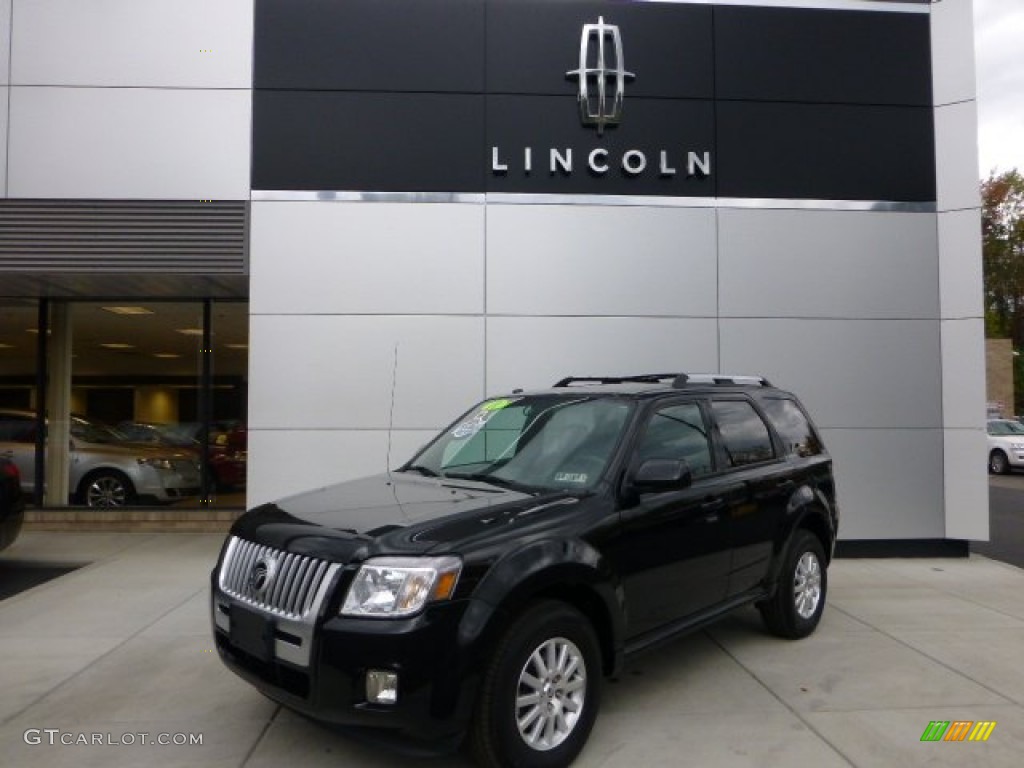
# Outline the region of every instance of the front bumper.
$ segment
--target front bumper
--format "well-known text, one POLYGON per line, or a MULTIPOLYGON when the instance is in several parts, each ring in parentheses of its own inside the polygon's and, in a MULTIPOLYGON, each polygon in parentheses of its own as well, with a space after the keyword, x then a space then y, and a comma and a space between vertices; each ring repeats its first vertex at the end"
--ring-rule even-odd
POLYGON ((168 502, 199 494, 201 486, 201 478, 197 467, 192 462, 176 461, 173 469, 165 469, 146 466, 140 466, 136 482, 136 490, 139 496, 153 497, 162 502, 168 502))
POLYGON ((404 619, 361 619, 337 616, 335 607, 320 611, 312 625, 258 609, 220 591, 216 571, 212 578, 211 605, 215 645, 224 664, 273 699, 312 718, 336 724, 396 730, 413 739, 433 741, 452 739, 466 730, 477 680, 470 670, 471 652, 458 646, 459 627, 470 601, 459 601, 434 605, 415 617, 404 619), (398 673, 398 699, 392 706, 367 702, 365 690, 366 673, 372 669, 398 673))

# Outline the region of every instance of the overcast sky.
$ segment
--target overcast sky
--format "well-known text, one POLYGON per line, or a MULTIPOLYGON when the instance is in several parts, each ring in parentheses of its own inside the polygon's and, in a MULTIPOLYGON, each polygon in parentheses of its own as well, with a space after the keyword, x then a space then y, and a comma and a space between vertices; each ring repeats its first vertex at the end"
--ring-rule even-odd
POLYGON ((979 153, 980 178, 985 178, 993 168, 1002 171, 1016 168, 1024 174, 1024 0, 974 0, 976 71, 978 85, 979 153))

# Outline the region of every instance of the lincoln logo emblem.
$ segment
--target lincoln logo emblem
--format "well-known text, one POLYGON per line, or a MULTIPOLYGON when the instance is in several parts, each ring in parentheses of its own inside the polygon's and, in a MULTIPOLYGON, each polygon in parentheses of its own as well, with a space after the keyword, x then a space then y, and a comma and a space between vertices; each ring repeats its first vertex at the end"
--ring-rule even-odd
POLYGON ((260 558, 252 567, 249 577, 248 583, 255 596, 262 597, 266 592, 276 570, 277 563, 275 559, 269 558, 260 558))
POLYGON ((575 77, 578 81, 578 101, 581 118, 584 124, 597 126, 598 135, 602 135, 605 125, 620 123, 622 115, 626 80, 634 78, 635 74, 625 71, 622 42, 618 26, 605 24, 602 15, 596 24, 584 24, 581 36, 578 69, 567 72, 567 77, 575 77), (591 92, 591 87, 596 88, 596 93, 591 92), (596 45, 591 44, 596 37, 596 45))

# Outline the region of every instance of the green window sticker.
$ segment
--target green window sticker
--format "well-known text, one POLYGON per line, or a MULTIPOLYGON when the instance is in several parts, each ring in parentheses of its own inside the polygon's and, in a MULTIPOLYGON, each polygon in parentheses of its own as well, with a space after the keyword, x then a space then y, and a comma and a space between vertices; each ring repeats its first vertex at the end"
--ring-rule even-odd
POLYGON ((515 402, 517 400, 504 398, 486 402, 481 406, 481 410, 488 412, 497 411, 505 408, 515 402))

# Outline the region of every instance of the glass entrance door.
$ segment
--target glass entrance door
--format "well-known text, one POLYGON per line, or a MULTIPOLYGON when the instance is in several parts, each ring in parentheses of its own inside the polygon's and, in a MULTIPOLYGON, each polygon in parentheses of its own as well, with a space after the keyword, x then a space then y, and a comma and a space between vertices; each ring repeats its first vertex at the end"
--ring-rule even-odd
POLYGON ((127 301, 49 302, 45 320, 45 383, 40 385, 40 367, 31 351, 39 334, 36 307, 0 306, 10 319, 0 333, 0 448, 18 456, 25 489, 33 492, 37 448, 45 442, 43 504, 47 506, 82 505, 93 507, 152 506, 244 507, 247 460, 245 420, 247 388, 248 312, 245 303, 198 301, 178 302, 133 300, 127 301), (14 429, 15 422, 38 427, 43 412, 45 441, 36 439, 38 429, 14 429), (25 339, 5 341, 14 326, 22 326, 25 339), (5 432, 17 432, 17 440, 4 441, 5 432))

